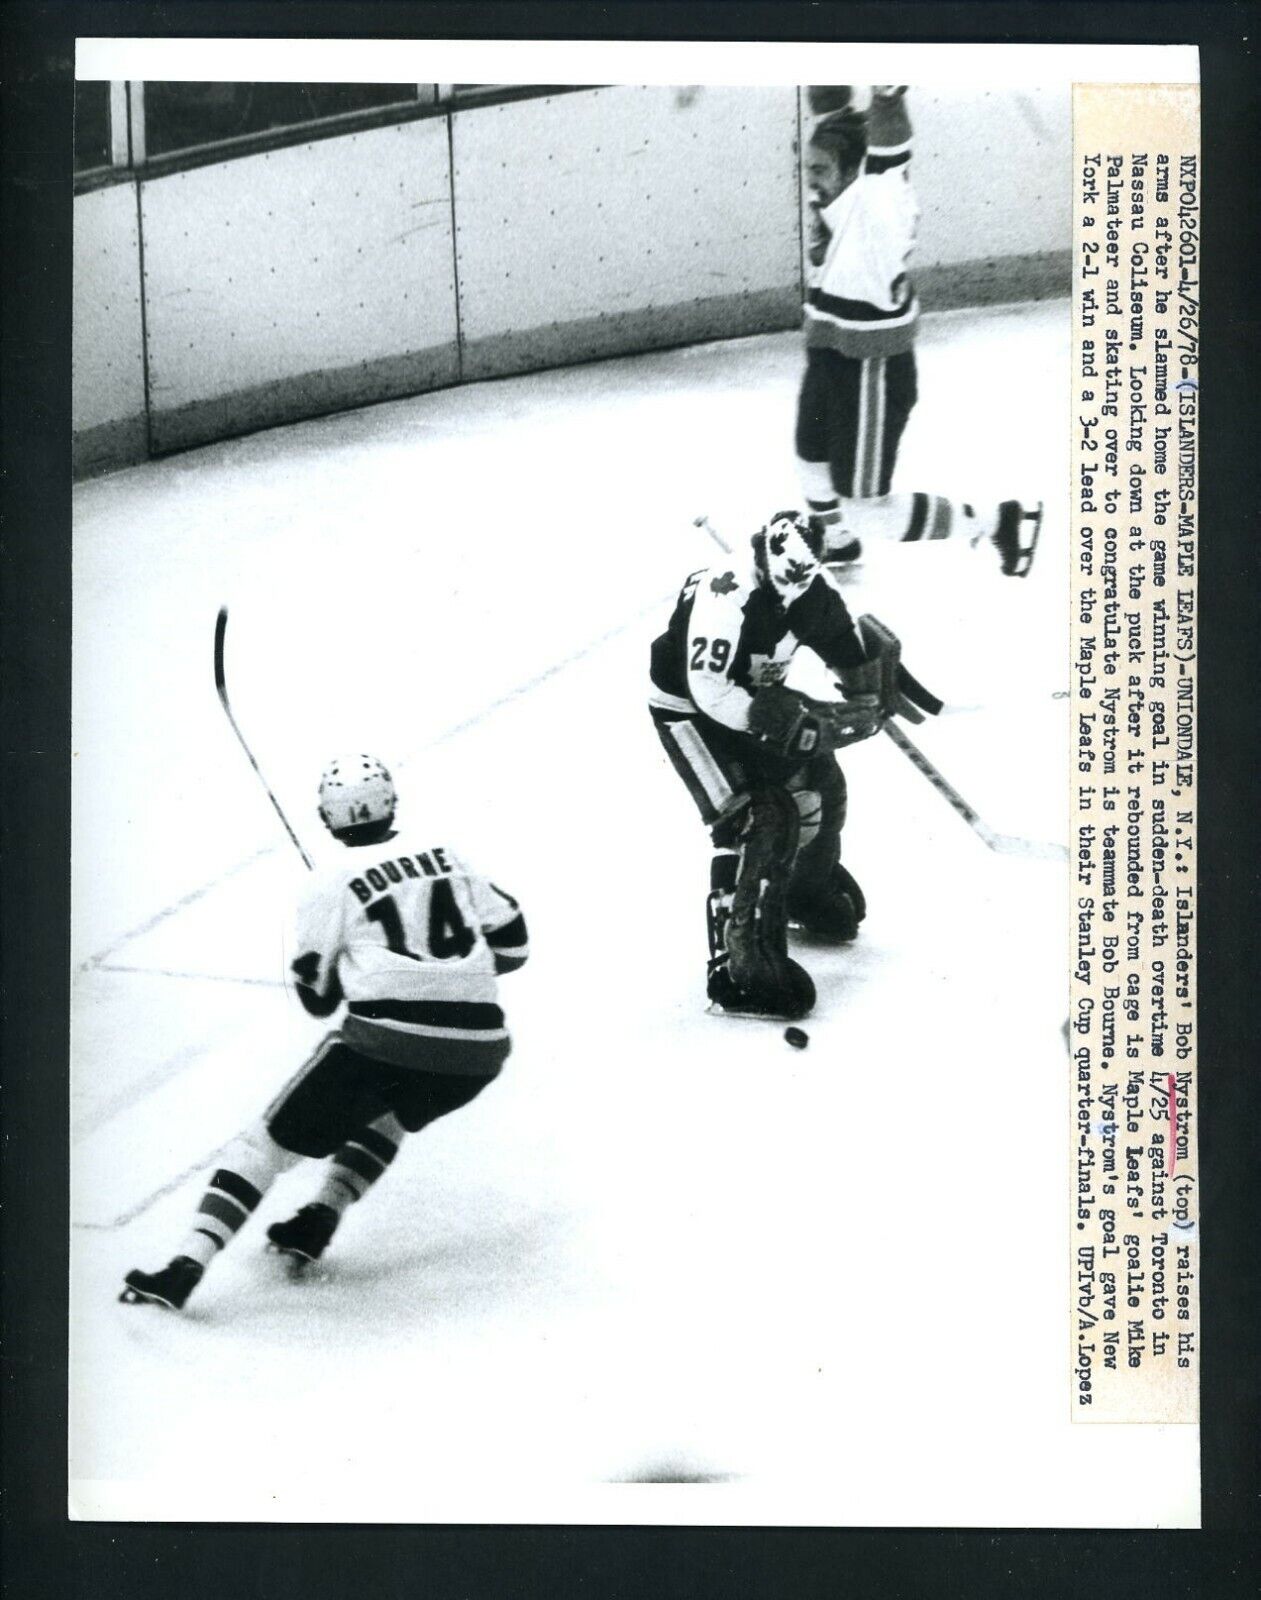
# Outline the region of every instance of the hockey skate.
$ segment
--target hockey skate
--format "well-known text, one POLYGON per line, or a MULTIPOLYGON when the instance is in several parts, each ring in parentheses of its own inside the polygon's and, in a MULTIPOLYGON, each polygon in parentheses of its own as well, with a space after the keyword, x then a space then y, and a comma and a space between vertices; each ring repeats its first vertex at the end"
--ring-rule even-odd
POLYGON ((339 1215, 332 1207, 318 1203, 304 1205, 290 1220, 270 1225, 267 1231, 269 1248, 288 1257, 296 1265, 305 1265, 317 1261, 327 1247, 338 1225, 339 1215))
POLYGON ((789 923, 807 938, 825 944, 849 943, 857 937, 860 925, 866 914, 866 902, 861 888, 844 866, 836 862, 822 881, 806 878, 790 883, 787 900, 789 923))
POLYGON ((122 1304, 157 1304, 173 1310, 181 1309, 202 1278, 205 1268, 188 1256, 177 1256, 161 1271, 151 1274, 135 1270, 126 1275, 124 1289, 118 1298, 122 1304))
POLYGON ((997 529, 990 539, 1000 556, 1004 575, 1026 577, 1032 564, 1042 524, 1043 506, 1041 502, 1028 509, 1017 501, 1003 501, 999 507, 997 529))
POLYGON ((776 982, 743 987, 736 983, 726 961, 712 964, 708 975, 707 990, 711 1010, 725 1016, 786 1021, 800 1020, 811 1012, 816 1000, 815 985, 806 970, 790 959, 785 959, 776 982))
POLYGON ((824 558, 826 564, 830 567, 847 567, 859 561, 862 557, 862 544, 860 538, 852 537, 837 547, 827 549, 824 558))
POLYGON ((807 518, 811 547, 826 566, 844 568, 862 559, 862 544, 859 537, 846 533, 835 515, 822 515, 812 514, 807 518))

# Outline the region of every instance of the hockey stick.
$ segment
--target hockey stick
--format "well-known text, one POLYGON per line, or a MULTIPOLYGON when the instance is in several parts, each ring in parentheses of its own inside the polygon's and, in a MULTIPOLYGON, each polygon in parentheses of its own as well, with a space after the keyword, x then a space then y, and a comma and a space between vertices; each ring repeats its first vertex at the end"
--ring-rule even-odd
MULTIPOLYGON (((1039 842, 1001 833, 989 826, 891 717, 882 724, 882 730, 952 808, 973 830, 987 847, 997 853, 1035 859, 1065 861, 1069 856, 1064 845, 1039 842)), ((732 554, 731 546, 712 525, 706 515, 693 518, 694 526, 703 528, 725 553, 732 554)), ((912 679, 924 698, 916 702, 925 710, 931 709, 926 702, 937 698, 912 679)))
POLYGON ((266 780, 235 719, 228 698, 225 671, 225 644, 228 615, 227 607, 223 605, 218 612, 214 638, 214 666, 215 684, 220 702, 231 726, 284 828, 308 869, 313 869, 313 863, 299 840, 266 780))
POLYGON ((1064 845, 1030 840, 1017 836, 1000 833, 988 825, 894 720, 890 719, 883 724, 882 730, 991 850, 1001 854, 1019 856, 1029 859, 1064 861, 1068 860, 1068 851, 1064 845))

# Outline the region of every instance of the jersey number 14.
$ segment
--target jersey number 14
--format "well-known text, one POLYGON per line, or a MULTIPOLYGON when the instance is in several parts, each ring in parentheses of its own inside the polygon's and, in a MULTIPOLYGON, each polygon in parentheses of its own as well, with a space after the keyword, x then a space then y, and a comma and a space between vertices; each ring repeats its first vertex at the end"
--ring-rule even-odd
MULTIPOLYGON (((475 942, 475 936, 462 917, 449 880, 437 879, 430 887, 427 938, 427 955, 433 958, 442 959, 462 958, 468 955, 475 942)), ((392 952, 416 960, 426 959, 426 953, 419 953, 408 948, 398 907, 393 897, 387 895, 369 905, 364 912, 365 916, 382 927, 388 947, 392 952)))

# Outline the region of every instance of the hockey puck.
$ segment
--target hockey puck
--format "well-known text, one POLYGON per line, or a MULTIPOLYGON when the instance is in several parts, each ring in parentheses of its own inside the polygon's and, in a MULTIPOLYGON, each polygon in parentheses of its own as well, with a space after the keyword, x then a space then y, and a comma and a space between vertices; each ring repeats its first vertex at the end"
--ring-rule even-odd
POLYGON ((784 1040, 795 1049, 805 1049, 809 1042, 809 1037, 805 1030, 791 1025, 784 1031, 784 1040))

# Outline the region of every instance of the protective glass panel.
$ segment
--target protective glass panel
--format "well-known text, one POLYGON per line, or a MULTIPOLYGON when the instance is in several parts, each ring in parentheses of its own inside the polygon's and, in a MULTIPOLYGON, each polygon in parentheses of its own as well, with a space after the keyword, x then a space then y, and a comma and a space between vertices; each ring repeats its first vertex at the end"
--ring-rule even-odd
POLYGON ((75 83, 74 126, 74 171, 81 172, 111 165, 110 102, 110 86, 108 82, 87 81, 75 83))
POLYGON ((416 84, 302 84, 151 82, 145 85, 146 148, 149 158, 285 128, 298 127, 351 113, 417 102, 416 84))

